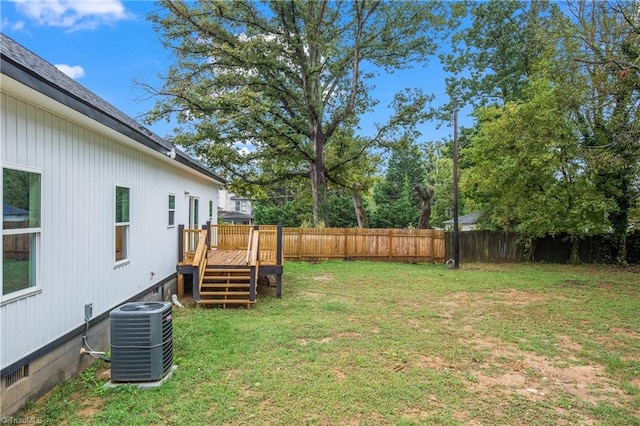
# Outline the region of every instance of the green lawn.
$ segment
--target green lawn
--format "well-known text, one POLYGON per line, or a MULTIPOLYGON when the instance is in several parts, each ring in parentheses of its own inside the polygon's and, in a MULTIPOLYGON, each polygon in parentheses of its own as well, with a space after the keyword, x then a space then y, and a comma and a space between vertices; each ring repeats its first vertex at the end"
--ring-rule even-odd
POLYGON ((526 265, 471 265, 455 272, 442 266, 359 262, 329 262, 318 264, 286 263, 281 301, 274 298, 272 289, 263 289, 256 307, 250 310, 174 309, 175 363, 179 366, 173 377, 159 389, 144 391, 129 386, 110 391, 102 388, 103 379, 96 378, 104 364, 88 370, 78 379, 63 384, 42 401, 30 404, 25 415, 39 418, 48 424, 131 424, 178 425, 213 424, 321 425, 504 424, 569 424, 640 425, 640 272, 603 266, 526 265))

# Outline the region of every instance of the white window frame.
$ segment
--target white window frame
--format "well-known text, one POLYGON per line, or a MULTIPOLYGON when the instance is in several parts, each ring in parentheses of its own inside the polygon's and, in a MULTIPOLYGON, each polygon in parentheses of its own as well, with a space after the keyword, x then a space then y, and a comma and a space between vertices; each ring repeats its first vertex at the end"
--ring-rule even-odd
POLYGON ((131 187, 123 184, 114 184, 113 200, 114 204, 112 210, 113 214, 114 232, 113 248, 112 252, 114 256, 114 268, 128 264, 130 261, 130 251, 131 205, 131 187), (117 192, 118 188, 122 188, 127 189, 129 198, 128 201, 128 222, 117 222, 116 208, 117 198, 117 192), (123 259, 117 260, 115 258, 117 246, 117 227, 125 227, 124 244, 124 255, 123 259))
MULTIPOLYGON (((7 169, 32 173, 40 175, 40 208, 39 227, 32 228, 4 229, 4 225, 2 231, 3 246, 4 245, 4 235, 21 235, 26 234, 35 236, 35 242, 34 246, 35 256, 34 267, 35 282, 33 286, 29 287, 4 295, 4 275, 0 281, 0 306, 10 302, 42 292, 41 273, 41 237, 42 231, 43 209, 42 203, 43 199, 43 171, 44 170, 15 164, 4 163, 0 169, 4 180, 4 170, 7 169)), ((1 195, 4 203, 4 194, 1 195)), ((2 186, 0 193, 4 190, 2 186)))
POLYGON ((176 215, 176 204, 177 200, 176 195, 175 193, 168 193, 167 201, 168 203, 168 223, 167 228, 173 228, 177 225, 175 225, 176 215), (170 198, 173 197, 173 202, 174 206, 175 207, 171 208, 170 203, 170 198), (171 223, 171 212, 173 212, 173 223, 171 223))

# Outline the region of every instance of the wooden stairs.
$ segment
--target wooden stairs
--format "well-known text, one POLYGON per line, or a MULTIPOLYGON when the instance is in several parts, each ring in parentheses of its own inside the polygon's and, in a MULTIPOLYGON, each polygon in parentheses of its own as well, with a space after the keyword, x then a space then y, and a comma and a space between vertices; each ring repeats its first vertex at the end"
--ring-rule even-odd
POLYGON ((223 267, 208 265, 205 270, 200 289, 200 296, 199 305, 215 306, 219 306, 223 308, 232 307, 249 307, 255 304, 255 300, 250 300, 251 276, 251 271, 250 267, 223 267))

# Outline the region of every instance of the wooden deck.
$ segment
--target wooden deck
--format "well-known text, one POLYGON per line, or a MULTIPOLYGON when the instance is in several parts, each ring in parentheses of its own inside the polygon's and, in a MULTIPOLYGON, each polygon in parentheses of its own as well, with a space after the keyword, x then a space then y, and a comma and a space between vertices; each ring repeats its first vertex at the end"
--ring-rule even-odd
POLYGON ((178 278, 178 298, 184 295, 185 275, 190 276, 189 280, 193 291, 193 298, 199 305, 242 306, 251 306, 256 303, 256 294, 259 276, 275 275, 275 286, 272 278, 268 278, 269 285, 276 287, 276 297, 280 299, 283 266, 282 245, 282 226, 258 226, 214 225, 209 224, 205 229, 185 229, 183 224, 179 226, 179 248, 179 262, 177 266, 178 278))
POLYGON ((247 266, 247 250, 224 250, 210 249, 207 253, 207 266, 247 266))

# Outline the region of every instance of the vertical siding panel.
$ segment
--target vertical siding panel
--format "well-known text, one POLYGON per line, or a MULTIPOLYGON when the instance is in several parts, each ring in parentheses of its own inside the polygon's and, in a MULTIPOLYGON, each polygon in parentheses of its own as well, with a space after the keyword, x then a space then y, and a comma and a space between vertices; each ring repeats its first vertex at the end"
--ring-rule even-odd
MULTIPOLYGON (((5 111, 5 113, 0 115, 0 163, 6 158, 7 154, 7 146, 8 142, 7 133, 7 118, 9 114, 7 112, 7 97, 4 93, 0 93, 0 111, 5 111)), ((2 320, 0 316, 0 325, 2 320)))
POLYGON ((32 167, 37 167, 37 158, 36 149, 38 142, 38 125, 35 106, 28 104, 26 110, 27 113, 25 125, 26 131, 25 148, 26 164, 32 167))
MULTIPOLYGON (((61 119, 57 119, 56 145, 57 151, 55 156, 57 167, 55 170, 55 183, 57 190, 57 201, 52 209, 52 221, 54 225, 51 231, 52 244, 55 245, 57 253, 63 254, 66 244, 65 237, 61 231, 66 225, 63 221, 63 209, 67 204, 65 186, 63 176, 67 166, 65 161, 66 155, 66 122, 61 119)), ((55 289, 53 296, 62 312, 58 315, 59 327, 63 328, 67 320, 66 314, 67 310, 63 296, 65 292, 64 283, 66 265, 68 262, 63 261, 63 257, 57 259, 56 265, 57 272, 56 276, 55 289)))
POLYGON ((17 153, 15 161, 19 164, 28 164, 27 153, 27 146, 26 142, 27 138, 27 127, 26 123, 27 107, 26 103, 19 101, 17 103, 16 116, 17 120, 16 125, 17 132, 16 139, 17 149, 16 151, 17 153))
POLYGON ((5 131, 6 137, 4 140, 4 150, 3 157, 4 161, 15 163, 16 161, 15 156, 17 152, 17 102, 15 98, 6 95, 4 104, 5 126, 5 131))
MULTIPOLYGON (((51 231, 53 227, 53 223, 51 219, 51 206, 54 205, 57 189, 53 184, 52 170, 54 170, 53 153, 53 116, 49 113, 44 111, 43 123, 42 146, 42 154, 41 159, 43 171, 42 178, 42 201, 41 205, 42 223, 41 246, 41 259, 56 259, 56 254, 52 246, 51 231)), ((43 288, 52 288, 55 278, 53 268, 56 262, 50 262, 40 261, 41 273, 40 279, 43 288)), ((50 321, 43 321, 42 331, 47 335, 54 335, 59 325, 57 315, 50 315, 50 321)), ((44 309, 50 312, 55 312, 54 307, 53 298, 49 297, 46 302, 42 302, 44 309)))

